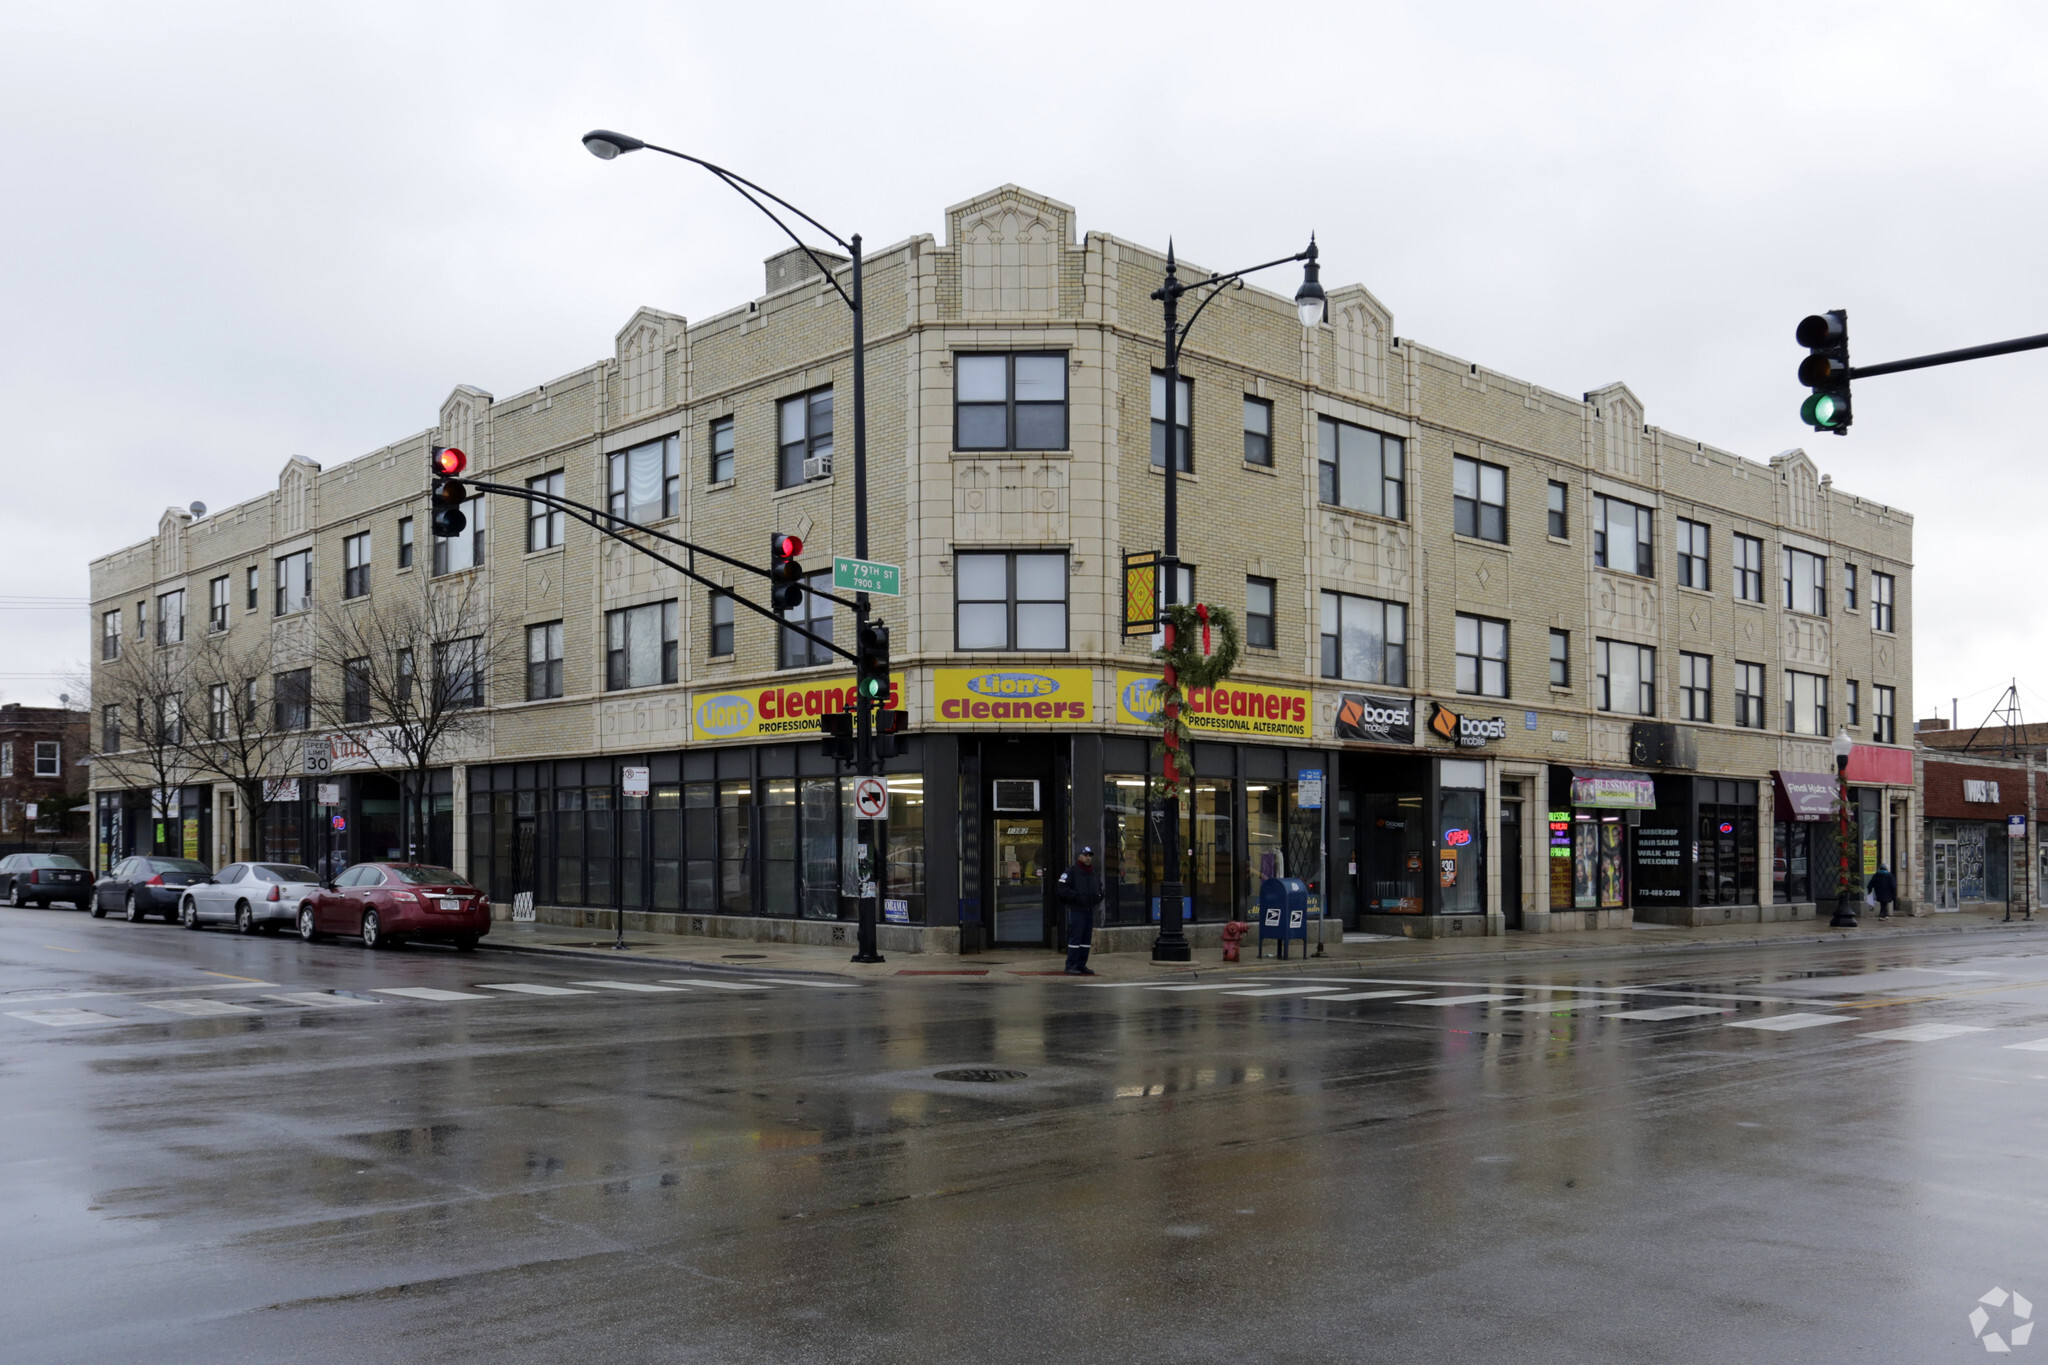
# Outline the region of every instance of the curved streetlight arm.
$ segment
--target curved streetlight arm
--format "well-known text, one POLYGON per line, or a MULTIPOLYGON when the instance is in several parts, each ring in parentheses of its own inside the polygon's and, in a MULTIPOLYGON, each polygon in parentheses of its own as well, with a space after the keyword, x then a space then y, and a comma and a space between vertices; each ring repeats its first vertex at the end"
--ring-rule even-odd
POLYGON ((850 244, 806 213, 775 194, 737 174, 706 160, 653 143, 643 143, 644 147, 703 167, 722 180, 771 219, 803 251, 849 307, 858 313, 859 305, 839 284, 834 273, 786 223, 756 195, 762 196, 802 219, 850 253, 853 249, 850 244))
MULTIPOLYGON (((1211 291, 1204 296, 1186 320, 1177 329, 1176 349, 1182 343, 1207 305, 1222 292, 1223 286, 1232 283, 1242 284, 1242 277, 1280 265, 1299 262, 1311 259, 1310 251, 1306 251, 1225 274, 1213 275, 1205 279, 1186 284, 1174 281, 1171 286, 1176 296, 1207 287, 1211 291)), ((1163 286, 1151 296, 1163 300, 1168 286, 1163 286)))

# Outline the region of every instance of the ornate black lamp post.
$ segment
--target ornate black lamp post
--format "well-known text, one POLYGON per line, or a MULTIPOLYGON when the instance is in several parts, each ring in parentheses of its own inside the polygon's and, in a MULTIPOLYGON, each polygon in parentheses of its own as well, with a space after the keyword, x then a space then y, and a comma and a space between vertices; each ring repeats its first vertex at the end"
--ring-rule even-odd
MULTIPOLYGON (((1164 575, 1164 604, 1174 605, 1179 601, 1178 552, 1178 479, 1180 464, 1177 412, 1180 356, 1187 334, 1204 309, 1226 285, 1239 284, 1246 275, 1285 263, 1304 262, 1304 279, 1294 298, 1303 327, 1313 327, 1324 319, 1328 300, 1319 281, 1318 249, 1313 238, 1303 252, 1225 274, 1215 274, 1191 283, 1180 281, 1171 242, 1168 250, 1164 283, 1151 296, 1163 302, 1165 350, 1164 441, 1163 461, 1164 491, 1163 552, 1159 569, 1164 575), (1188 292, 1207 289, 1184 324, 1178 318, 1180 298, 1188 292)), ((1180 800, 1176 793, 1163 800, 1161 840, 1165 876, 1160 889, 1160 930, 1151 953, 1153 961, 1190 962, 1192 953, 1183 928, 1184 886, 1181 879, 1180 800)), ((1188 765, 1191 756, 1182 754, 1177 762, 1188 765)), ((1177 760, 1170 754, 1165 761, 1173 765, 1177 760)))

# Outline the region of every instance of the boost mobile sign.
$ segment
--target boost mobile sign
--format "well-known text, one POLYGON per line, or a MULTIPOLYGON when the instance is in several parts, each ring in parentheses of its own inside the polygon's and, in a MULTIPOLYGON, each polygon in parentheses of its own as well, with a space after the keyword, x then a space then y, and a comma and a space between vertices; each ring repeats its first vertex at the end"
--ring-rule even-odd
POLYGON ((1462 747, 1481 747, 1490 742, 1506 739, 1506 723, 1503 717, 1477 719, 1463 716, 1440 702, 1432 702, 1433 711, 1429 728, 1441 737, 1462 747))
POLYGON ((1405 745, 1413 745, 1415 736, 1414 699, 1407 697, 1395 697, 1346 692, 1341 694, 1335 720, 1335 734, 1339 738, 1405 745))

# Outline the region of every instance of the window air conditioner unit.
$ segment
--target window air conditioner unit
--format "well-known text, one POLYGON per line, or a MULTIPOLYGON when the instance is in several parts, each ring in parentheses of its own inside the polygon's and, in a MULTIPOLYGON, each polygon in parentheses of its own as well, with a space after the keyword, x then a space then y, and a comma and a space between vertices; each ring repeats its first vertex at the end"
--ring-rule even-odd
POLYGON ((832 465, 830 456, 804 458, 803 464, 803 477, 806 482, 830 478, 832 471, 832 465))
POLYGON ((1009 779, 998 779, 993 783, 994 797, 994 809, 999 812, 1036 812, 1040 809, 1039 800, 1039 782, 1035 780, 1009 779))

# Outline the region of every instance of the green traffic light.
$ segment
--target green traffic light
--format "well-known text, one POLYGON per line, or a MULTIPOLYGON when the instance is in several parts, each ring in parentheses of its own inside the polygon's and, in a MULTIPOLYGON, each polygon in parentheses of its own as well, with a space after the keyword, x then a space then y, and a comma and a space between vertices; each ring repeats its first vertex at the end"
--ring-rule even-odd
POLYGON ((864 698, 872 700, 880 699, 885 695, 886 680, 879 677, 868 676, 860 679, 858 685, 860 693, 864 698))
POLYGON ((1809 425, 1822 430, 1831 429, 1839 425, 1840 403, 1834 394, 1819 393, 1811 396, 1802 404, 1801 417, 1809 425))

